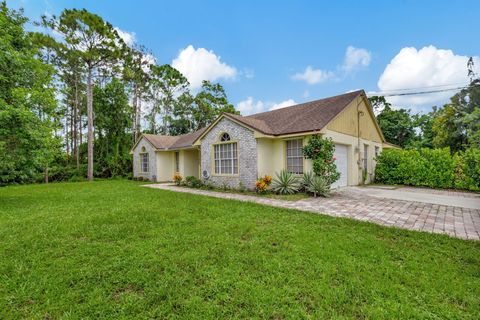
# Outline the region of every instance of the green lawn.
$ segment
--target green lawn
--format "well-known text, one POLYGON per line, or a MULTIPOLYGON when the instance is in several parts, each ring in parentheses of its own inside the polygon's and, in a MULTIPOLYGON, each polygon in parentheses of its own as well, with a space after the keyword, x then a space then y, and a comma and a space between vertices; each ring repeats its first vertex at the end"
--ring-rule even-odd
POLYGON ((309 318, 383 318, 480 319, 480 243, 449 238, 445 236, 405 231, 361 222, 251 204, 139 187, 140 183, 128 181, 101 181, 93 183, 68 183, 0 188, 0 319, 21 318, 53 319, 102 318, 269 318, 276 319, 309 318))

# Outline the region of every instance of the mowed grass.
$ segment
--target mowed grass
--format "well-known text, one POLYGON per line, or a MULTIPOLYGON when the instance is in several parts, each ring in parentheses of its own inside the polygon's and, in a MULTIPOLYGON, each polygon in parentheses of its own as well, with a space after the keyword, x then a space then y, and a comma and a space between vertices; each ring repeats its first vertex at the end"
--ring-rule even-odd
POLYGON ((264 206, 140 187, 140 183, 128 181, 101 181, 93 183, 73 183, 6 187, 0 189, 0 318, 76 319, 127 318, 270 318, 274 319, 319 318, 383 318, 480 319, 480 242, 465 241, 444 236, 394 229, 356 221, 264 206))

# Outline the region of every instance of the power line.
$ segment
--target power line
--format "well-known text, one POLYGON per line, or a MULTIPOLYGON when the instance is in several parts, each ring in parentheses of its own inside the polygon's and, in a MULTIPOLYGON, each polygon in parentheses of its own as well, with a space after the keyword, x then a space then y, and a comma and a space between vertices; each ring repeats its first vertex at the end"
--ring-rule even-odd
POLYGON ((389 93, 381 92, 371 93, 367 93, 368 96, 385 96, 383 97, 399 96, 418 95, 435 93, 451 91, 455 90, 459 90, 468 88, 470 86, 461 86, 463 87, 459 87, 444 89, 433 90, 425 91, 410 92, 402 93, 389 93))
POLYGON ((381 91, 384 93, 394 92, 403 91, 417 90, 421 89, 438 88, 442 87, 459 86, 468 86, 468 83, 462 82, 457 83, 447 84, 441 85, 425 86, 421 87, 409 88, 393 89, 381 91))

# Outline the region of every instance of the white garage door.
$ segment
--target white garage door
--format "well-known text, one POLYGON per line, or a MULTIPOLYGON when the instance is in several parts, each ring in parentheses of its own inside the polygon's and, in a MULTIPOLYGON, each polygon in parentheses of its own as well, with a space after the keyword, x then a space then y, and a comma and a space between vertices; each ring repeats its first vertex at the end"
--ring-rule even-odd
POLYGON ((336 158, 335 162, 337 167, 337 169, 340 173, 340 178, 334 183, 332 185, 333 188, 345 186, 349 185, 348 184, 348 165, 347 146, 341 145, 336 144, 335 147, 334 157, 336 158))

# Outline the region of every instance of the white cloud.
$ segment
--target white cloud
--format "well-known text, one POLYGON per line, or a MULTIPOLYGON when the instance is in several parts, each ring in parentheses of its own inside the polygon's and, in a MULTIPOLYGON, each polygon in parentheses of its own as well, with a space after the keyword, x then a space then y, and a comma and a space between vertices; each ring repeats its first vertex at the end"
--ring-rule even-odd
POLYGON ((371 53, 365 49, 361 48, 356 48, 352 46, 348 46, 346 50, 345 56, 343 64, 341 68, 346 72, 351 72, 359 68, 369 66, 371 61, 371 53))
MULTIPOLYGON (((378 86, 381 92, 400 92, 425 91, 457 87, 469 82, 467 75, 467 65, 468 57, 454 54, 453 50, 448 50, 438 49, 432 45, 418 50, 413 47, 408 47, 402 48, 398 54, 394 57, 386 67, 379 79, 378 86), (399 89, 412 89, 418 88, 422 90, 403 90, 399 91, 399 89)), ((407 107, 423 105, 424 106, 447 102, 446 101, 456 92, 452 91, 448 91, 431 94, 404 96, 387 97, 388 101, 394 105, 407 107)), ((480 57, 475 57, 477 69, 479 71, 480 57)))
POLYGON ((244 74, 245 78, 250 79, 255 77, 255 73, 253 69, 248 68, 244 68, 243 71, 243 76, 244 74))
POLYGON ((291 106, 297 104, 293 99, 287 99, 289 100, 281 101, 283 102, 273 104, 269 109, 270 110, 274 110, 291 106))
POLYGON ((328 79, 334 76, 334 73, 330 71, 326 71, 319 69, 315 69, 308 65, 304 72, 300 73, 296 73, 296 74, 292 76, 292 79, 298 81, 304 81, 308 83, 309 84, 314 84, 326 81, 328 79))
POLYGON ((256 113, 261 112, 264 110, 264 103, 260 100, 255 102, 252 97, 248 97, 246 100, 242 101, 237 104, 237 110, 241 112, 242 115, 248 115, 256 113))
POLYGON ((236 109, 241 112, 242 115, 249 115, 261 112, 268 110, 274 110, 290 106, 297 104, 293 99, 288 99, 284 101, 278 103, 272 102, 264 102, 260 100, 255 101, 252 97, 248 97, 247 99, 242 101, 237 104, 236 109))
POLYGON ((214 81, 220 79, 234 79, 237 73, 237 69, 221 61, 220 56, 217 56, 213 51, 202 48, 195 49, 191 44, 189 46, 181 50, 176 58, 172 61, 171 65, 182 73, 189 81, 193 89, 201 87, 202 81, 207 80, 214 81))
POLYGON ((117 27, 115 27, 114 30, 116 30, 119 36, 128 46, 132 46, 135 42, 136 38, 136 34, 134 32, 130 32, 124 31, 117 27))

